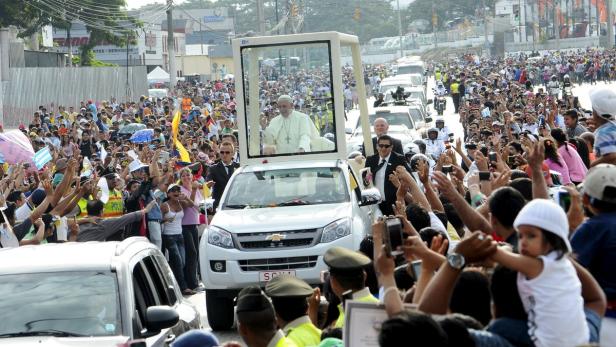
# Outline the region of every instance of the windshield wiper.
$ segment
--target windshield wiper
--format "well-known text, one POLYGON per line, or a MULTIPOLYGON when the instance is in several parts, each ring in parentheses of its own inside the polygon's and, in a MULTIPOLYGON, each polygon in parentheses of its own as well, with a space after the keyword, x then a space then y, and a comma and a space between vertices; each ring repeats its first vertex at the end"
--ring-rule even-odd
POLYGON ((67 337, 79 337, 90 336, 71 332, 52 329, 45 329, 47 330, 42 330, 26 331, 10 333, 0 334, 0 338, 18 337, 31 336, 46 336, 67 337))
POLYGON ((228 205, 224 205, 224 208, 235 209, 243 209, 247 207, 249 205, 243 204, 232 204, 228 205))
POLYGON ((311 202, 303 200, 303 198, 306 196, 301 196, 289 200, 287 201, 276 204, 276 206, 291 206, 304 205, 308 205, 312 204, 311 202))

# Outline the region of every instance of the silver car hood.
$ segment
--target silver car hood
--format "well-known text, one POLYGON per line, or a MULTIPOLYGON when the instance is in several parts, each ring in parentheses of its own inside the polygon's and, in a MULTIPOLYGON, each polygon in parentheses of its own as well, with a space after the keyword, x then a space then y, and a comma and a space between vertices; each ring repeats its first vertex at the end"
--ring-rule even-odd
POLYGON ((47 347, 81 347, 85 346, 92 347, 116 347, 120 344, 125 343, 129 340, 127 336, 84 337, 65 337, 43 336, 34 336, 30 337, 26 337, 4 338, 0 339, 0 345, 4 347, 11 347, 15 346, 22 347, 40 346, 47 347))

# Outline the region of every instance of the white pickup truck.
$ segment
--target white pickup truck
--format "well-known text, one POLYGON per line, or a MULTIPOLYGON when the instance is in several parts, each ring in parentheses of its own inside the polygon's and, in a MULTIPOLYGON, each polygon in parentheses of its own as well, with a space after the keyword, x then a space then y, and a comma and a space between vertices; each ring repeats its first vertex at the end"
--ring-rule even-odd
POLYGON ((216 213, 201 240, 200 249, 200 262, 202 277, 206 290, 206 305, 209 324, 215 330, 227 330, 233 325, 234 311, 233 299, 241 289, 249 285, 262 284, 281 274, 290 274, 303 279, 311 284, 319 284, 321 272, 326 266, 323 261, 323 253, 332 246, 340 246, 351 249, 358 249, 361 241, 370 232, 373 210, 381 199, 377 189, 363 189, 357 187, 355 175, 346 162, 341 160, 323 160, 319 161, 295 161, 243 166, 234 173, 226 188, 216 213))

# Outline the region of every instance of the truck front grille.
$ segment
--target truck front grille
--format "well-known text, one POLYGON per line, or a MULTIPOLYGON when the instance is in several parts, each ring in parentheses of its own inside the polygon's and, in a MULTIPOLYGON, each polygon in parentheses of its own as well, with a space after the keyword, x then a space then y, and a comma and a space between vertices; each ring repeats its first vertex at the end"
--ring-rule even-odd
POLYGON ((305 256, 301 257, 290 257, 278 258, 262 259, 240 260, 239 264, 242 271, 258 271, 283 270, 314 268, 317 262, 318 256, 305 256))
POLYGON ((318 229, 304 229, 302 230, 279 231, 273 232, 259 232, 235 234, 236 238, 241 250, 257 251, 260 250, 269 250, 282 248, 307 247, 314 244, 318 235, 318 229))

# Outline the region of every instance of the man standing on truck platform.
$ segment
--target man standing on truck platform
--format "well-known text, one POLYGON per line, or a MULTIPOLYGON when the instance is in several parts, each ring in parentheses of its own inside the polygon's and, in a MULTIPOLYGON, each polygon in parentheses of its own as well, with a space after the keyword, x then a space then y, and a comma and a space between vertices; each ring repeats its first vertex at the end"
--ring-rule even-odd
POLYGON ((266 146, 264 152, 268 154, 273 154, 296 153, 311 152, 311 140, 319 136, 318 131, 308 115, 295 110, 294 111, 293 100, 289 95, 281 95, 278 99, 277 103, 280 114, 271 120, 269 126, 265 129, 264 136, 264 142, 266 146))

